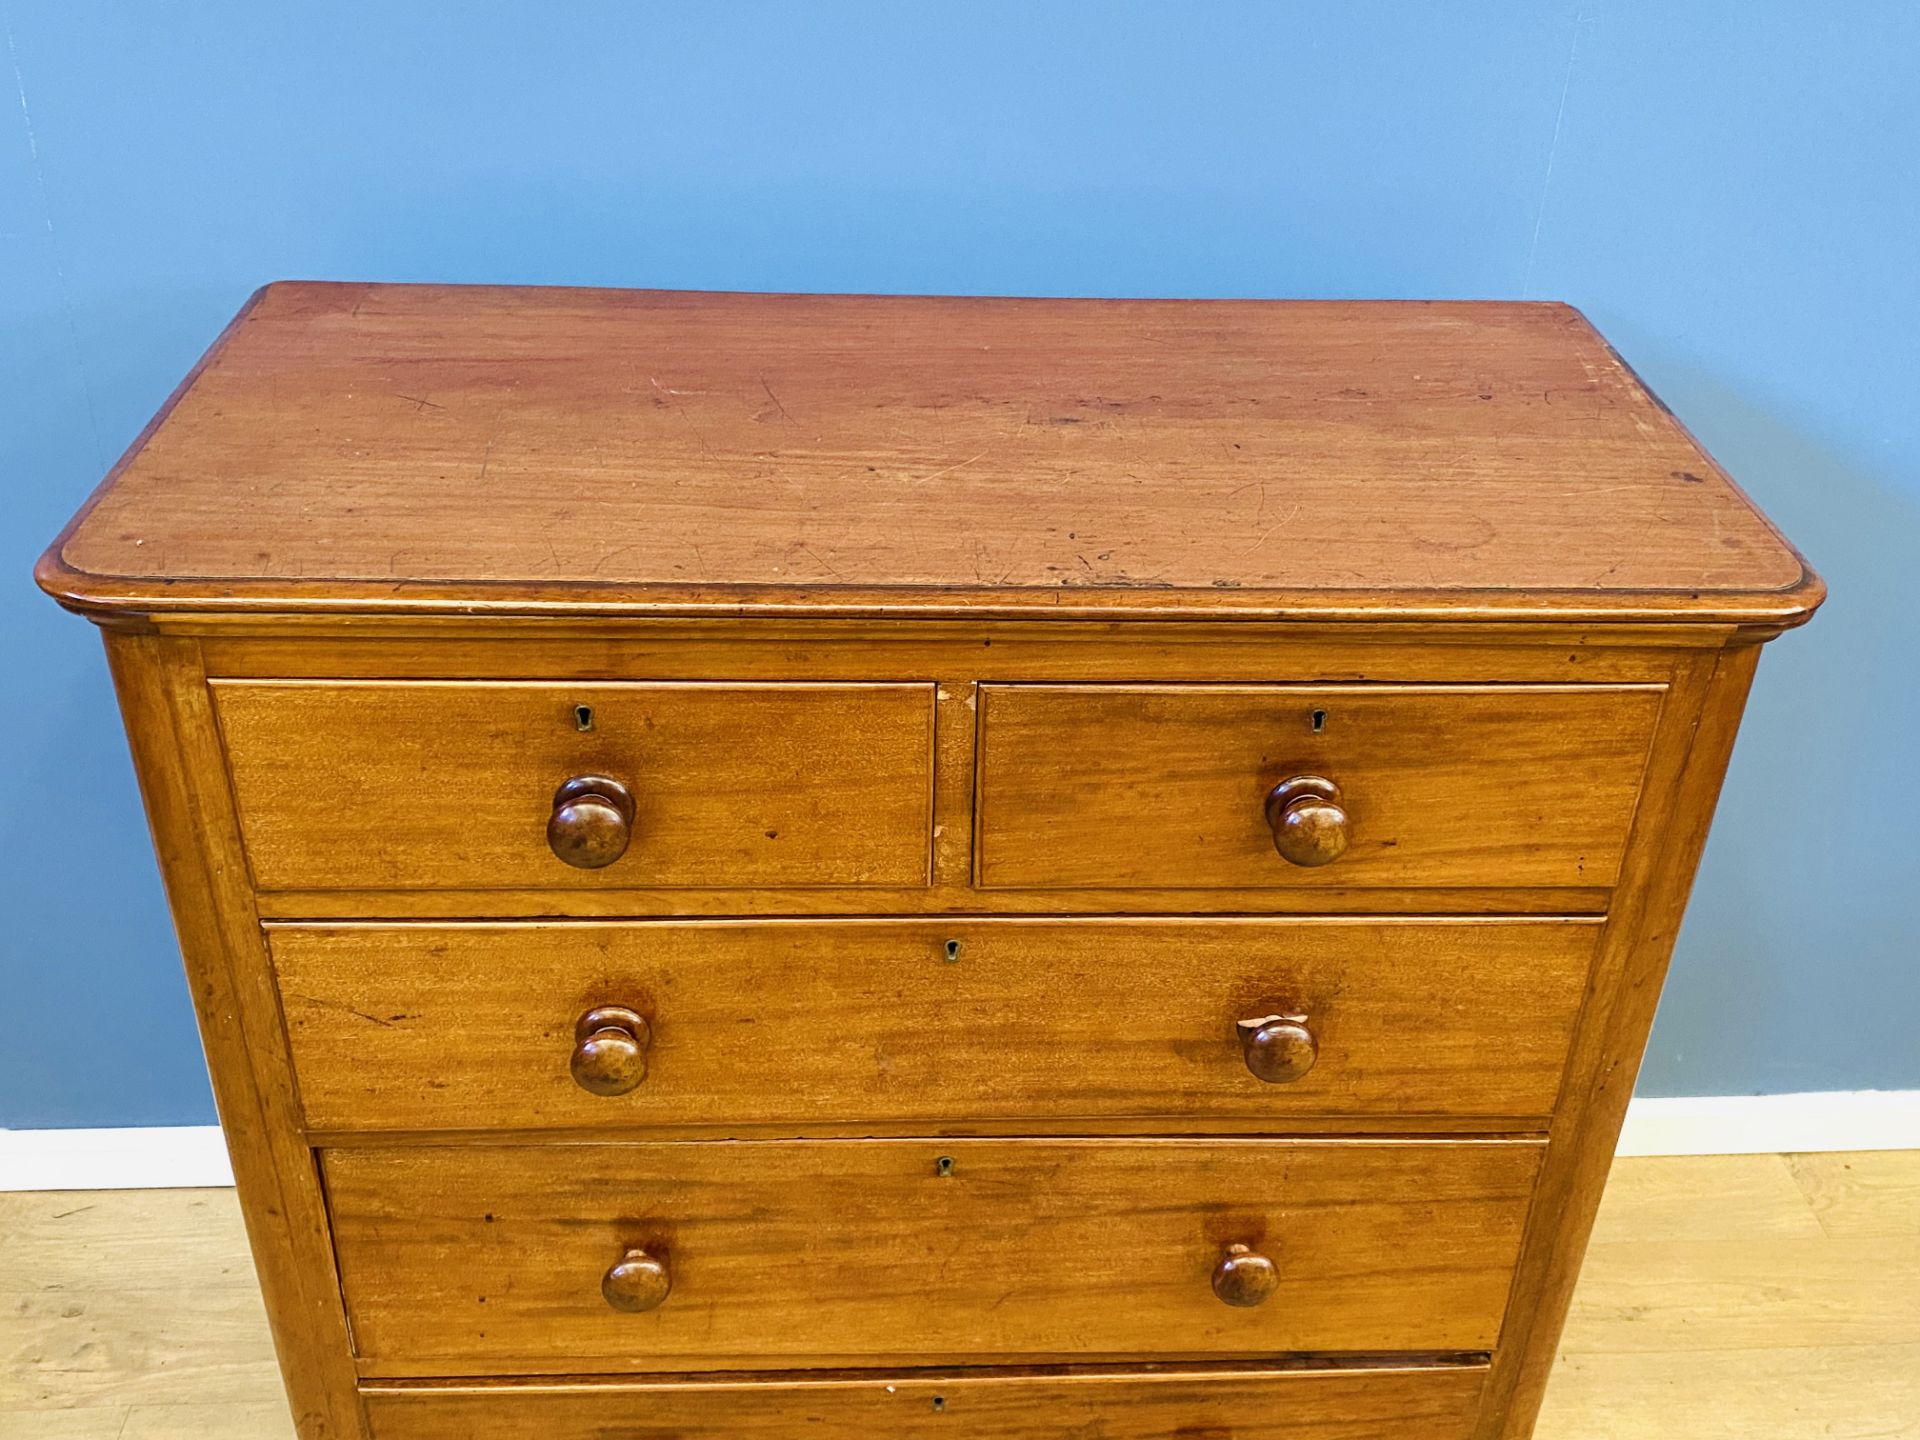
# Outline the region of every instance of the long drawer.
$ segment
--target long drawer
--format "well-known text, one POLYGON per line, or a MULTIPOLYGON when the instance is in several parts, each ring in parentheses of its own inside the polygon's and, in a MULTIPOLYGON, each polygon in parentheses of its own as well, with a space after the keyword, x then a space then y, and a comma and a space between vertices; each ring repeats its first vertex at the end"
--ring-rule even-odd
POLYGON ((339 1148, 322 1155, 341 1279, 363 1374, 373 1376, 785 1369, 798 1366, 1243 1358, 1294 1352, 1488 1351, 1497 1339, 1541 1146, 1527 1141, 968 1140, 698 1142, 603 1145, 339 1148))
POLYGON ((850 1440, 857 1436, 893 1440, 1035 1440, 1035 1436, 1137 1440, 1462 1440, 1470 1432, 1485 1374, 1483 1366, 1456 1364, 1426 1368, 1177 1370, 1147 1373, 902 1375, 782 1381, 685 1381, 369 1389, 364 1398, 374 1440, 733 1440, 850 1440))
POLYGON ((1272 1131, 1308 1114, 1388 1126, 1412 1117, 1542 1117, 1551 1112, 1600 925, 1588 920, 952 920, 930 921, 578 922, 270 926, 270 945, 307 1124, 321 1130, 635 1126, 708 1132, 756 1126, 965 1128, 990 1123, 1154 1120, 1272 1131))
POLYGON ((926 684, 822 684, 221 681, 211 686, 249 863, 261 889, 629 888, 925 885, 931 824, 933 686, 926 684), (570 780, 595 782, 569 800, 561 789, 570 780))
POLYGON ((976 861, 979 884, 990 888, 1541 887, 1610 886, 1617 877, 1663 692, 1660 686, 1158 685, 987 685, 981 690, 976 861))

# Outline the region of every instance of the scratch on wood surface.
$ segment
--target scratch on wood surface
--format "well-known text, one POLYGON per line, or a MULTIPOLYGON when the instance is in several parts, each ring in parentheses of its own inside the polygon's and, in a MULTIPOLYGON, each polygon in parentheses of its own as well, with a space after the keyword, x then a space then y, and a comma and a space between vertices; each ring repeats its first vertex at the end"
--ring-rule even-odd
POLYGON ((1553 492, 1549 498, 1558 499, 1574 499, 1604 496, 1619 493, 1636 493, 1646 488, 1639 484, 1622 484, 1613 486, 1593 487, 1581 487, 1553 492))
POLYGON ((808 544, 804 542, 796 542, 795 548, 809 555, 823 568, 837 579, 844 581, 844 576, 829 562, 808 544))
POLYGON ((719 458, 710 445, 700 428, 675 398, 686 394, 701 393, 674 389, 663 386, 654 376, 648 376, 649 383, 662 400, 686 426, 708 458, 717 462, 719 458))
MULTIPOLYGON (((1256 526, 1261 525, 1264 521, 1269 501, 1269 481, 1264 478, 1249 481, 1232 489, 1227 497, 1229 502, 1236 500, 1248 490, 1257 489, 1259 493, 1254 515, 1250 523, 1256 526)), ((1283 525, 1294 517, 1289 515, 1283 525)), ((1297 514, 1298 505, 1293 512, 1297 514)))
POLYGON ((428 410, 443 411, 444 406, 425 398, 412 396, 395 392, 396 397, 413 404, 417 413, 423 413, 428 410))
POLYGON ((757 378, 760 384, 781 418, 789 424, 795 423, 782 402, 763 374, 757 378))
MULTIPOLYGON (((1298 514, 1301 507, 1297 504, 1286 515, 1269 527, 1254 541, 1243 550, 1242 554, 1250 554, 1264 546, 1271 536, 1287 526, 1298 514)), ((1263 509, 1265 493, 1263 485, 1262 498, 1263 509)))
POLYGON ((922 476, 910 478, 908 483, 916 485, 926 483, 975 463, 989 453, 990 446, 967 459, 922 476))
POLYGON ((1480 529, 1478 534, 1465 539, 1440 538, 1428 535, 1409 536, 1412 545, 1419 550, 1427 552, 1462 553, 1473 551, 1493 540, 1499 533, 1499 527, 1482 515, 1469 513, 1462 517, 1480 529))
POLYGON ((641 541, 635 541, 615 548, 601 556, 596 562, 593 568, 593 573, 602 574, 613 560, 620 556, 640 548, 645 542, 641 541))
POLYGON ((305 1003, 350 1014, 383 1028, 396 1028, 394 1021, 410 1018, 401 1014, 390 1020, 381 1018, 340 1001, 314 996, 298 995, 293 997, 305 1003))
POLYGON ((980 584, 985 584, 985 578, 982 566, 982 562, 988 552, 983 541, 977 537, 972 542, 971 553, 973 574, 976 582, 980 584))

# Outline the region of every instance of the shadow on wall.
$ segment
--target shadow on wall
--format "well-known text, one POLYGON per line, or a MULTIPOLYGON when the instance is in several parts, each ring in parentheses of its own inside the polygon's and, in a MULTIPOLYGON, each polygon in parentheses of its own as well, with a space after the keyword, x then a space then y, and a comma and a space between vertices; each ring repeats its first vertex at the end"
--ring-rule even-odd
POLYGON ((1698 437, 1796 543, 1830 585, 1830 599, 1804 633, 1790 632, 1766 650, 1680 940, 1638 1090, 1648 1096, 1853 1089, 1870 1075, 1892 1088, 1911 1072, 1920 922, 1916 922, 1912 817, 1920 812, 1920 767, 1912 746, 1920 728, 1920 679, 1915 678, 1910 585, 1920 562, 1920 499, 1861 461, 1843 457, 1706 375, 1636 344, 1635 364, 1698 437))

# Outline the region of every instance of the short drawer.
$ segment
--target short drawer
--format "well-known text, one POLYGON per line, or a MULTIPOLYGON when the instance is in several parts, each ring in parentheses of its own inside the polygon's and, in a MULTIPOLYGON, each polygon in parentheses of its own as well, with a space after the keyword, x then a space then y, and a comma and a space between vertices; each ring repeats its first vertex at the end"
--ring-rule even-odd
POLYGON ((247 853, 257 885, 268 890, 468 888, 916 886, 926 884, 931 819, 933 688, 921 684, 775 685, 690 683, 352 682, 215 681, 212 688, 247 853), (594 782, 562 796, 562 783, 584 777, 611 779, 622 795, 594 782))
POLYGON ((373 1440, 610 1440, 853 1440, 1034 1440, 1073 1437, 1102 1440, 1203 1440, 1465 1440, 1472 1428, 1485 1375, 1482 1365, 1453 1364, 1414 1368, 1294 1369, 1239 1367, 1086 1374, 887 1373, 855 1378, 772 1380, 701 1380, 370 1388, 364 1395, 373 1440))
POLYGON ((996 1140, 917 1139, 331 1149, 322 1156, 341 1280, 365 1375, 548 1373, 1145 1358, 1171 1360, 1297 1352, 1488 1351, 1497 1339, 1540 1149, 1529 1141, 996 1140))
POLYGON ((983 887, 1177 888, 1352 887, 1606 887, 1617 877, 1663 692, 1659 686, 1119 686, 991 685, 981 689, 976 872, 983 887))
POLYGON ((1274 1131, 1305 1115, 1349 1117, 1358 1125, 1403 1125, 1408 1117, 1543 1117, 1552 1110, 1600 926, 1591 920, 1156 919, 827 921, 823 920, 277 925, 267 931, 307 1124, 321 1130, 624 1126, 715 1130, 759 1126, 970 1128, 987 1123, 1164 1121, 1274 1131))

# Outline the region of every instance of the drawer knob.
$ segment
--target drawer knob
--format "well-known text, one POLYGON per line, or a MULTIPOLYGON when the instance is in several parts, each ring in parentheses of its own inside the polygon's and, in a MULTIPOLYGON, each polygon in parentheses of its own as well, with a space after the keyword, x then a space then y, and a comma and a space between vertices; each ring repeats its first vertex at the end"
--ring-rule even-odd
POLYGON ((556 791, 546 833, 551 850, 562 861, 577 868, 596 869, 610 865, 624 854, 631 839, 635 809, 632 793, 620 782, 607 776, 589 775, 567 779, 556 791))
POLYGON ((1272 1015, 1238 1021, 1237 1026, 1247 1069, 1259 1080, 1272 1084, 1283 1084, 1298 1080, 1312 1069, 1317 1059, 1317 1041, 1304 1016, 1288 1015, 1272 1015))
POLYGON ((1335 861, 1347 850, 1349 842, 1349 817, 1341 802, 1340 787, 1331 780, 1314 774, 1288 778, 1273 788, 1266 800, 1265 812, 1277 852, 1292 865, 1317 868, 1335 861))
POLYGON ((666 1264, 643 1249, 629 1249, 606 1273, 602 1281, 603 1297, 611 1308, 626 1313, 642 1313, 655 1309, 667 1299, 671 1288, 671 1277, 666 1264))
POLYGON ((1278 1284, 1278 1272, 1272 1260, 1241 1244, 1232 1244, 1227 1247, 1212 1275, 1212 1288, 1219 1299, 1230 1306, 1249 1307, 1260 1305, 1274 1293, 1278 1284))
POLYGON ((646 1079, 651 1035, 650 1023, 644 1016, 625 1006, 600 1006, 586 1012, 576 1023, 576 1044, 569 1064, 574 1081, 583 1089, 595 1095, 612 1096, 629 1093, 646 1079))

